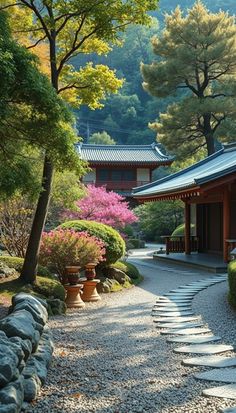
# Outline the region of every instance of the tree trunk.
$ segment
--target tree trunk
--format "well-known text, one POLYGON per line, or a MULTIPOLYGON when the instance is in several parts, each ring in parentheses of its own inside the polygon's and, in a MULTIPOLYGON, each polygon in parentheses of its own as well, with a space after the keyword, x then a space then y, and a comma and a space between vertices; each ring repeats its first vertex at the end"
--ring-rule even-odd
MULTIPOLYGON (((22 279, 27 283, 34 283, 36 279, 37 270, 38 262, 38 258, 41 238, 47 216, 50 199, 51 188, 52 184, 53 174, 53 165, 45 153, 44 166, 42 180, 42 189, 38 201, 33 221, 25 258, 23 266, 20 277, 22 279)), ((56 59, 56 34, 54 30, 51 31, 50 50, 51 81, 53 87, 58 91, 58 77, 56 59)))
POLYGON ((214 134, 211 127, 211 113, 208 113, 203 115, 204 121, 204 129, 203 133, 205 137, 206 141, 208 156, 209 156, 216 152, 215 151, 214 134))
POLYGON ((41 192, 39 196, 38 202, 34 217, 30 235, 26 253, 24 262, 20 277, 27 283, 35 283, 38 261, 39 249, 40 245, 41 237, 45 223, 46 218, 49 204, 53 172, 53 168, 51 162, 45 157, 43 173, 43 183, 41 192))

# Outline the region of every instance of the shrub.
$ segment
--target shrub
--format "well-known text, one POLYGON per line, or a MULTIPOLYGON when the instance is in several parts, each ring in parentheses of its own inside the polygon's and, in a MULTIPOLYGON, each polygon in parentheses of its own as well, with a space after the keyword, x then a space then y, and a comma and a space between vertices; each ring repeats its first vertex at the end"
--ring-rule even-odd
POLYGON ((229 292, 229 301, 232 306, 236 308, 236 260, 232 261, 231 261, 228 266, 228 274, 229 292))
MULTIPOLYGON (((1 262, 11 268, 14 268, 17 272, 21 272, 22 267, 23 265, 24 259, 19 257, 5 256, 0 256, 0 262, 1 262)), ((48 269, 41 265, 38 265, 38 275, 43 277, 52 278, 52 274, 51 273, 48 269)))
POLYGON ((72 229, 76 231, 85 231, 94 236, 102 240, 105 245, 106 251, 105 258, 106 262, 105 263, 106 265, 115 262, 124 255, 125 251, 125 243, 124 241, 118 232, 109 226, 104 224, 92 221, 80 220, 73 221, 69 221, 62 224, 59 228, 66 229, 72 229))
POLYGON ((127 249, 133 249, 144 248, 145 246, 145 241, 141 240, 137 238, 129 238, 126 242, 127 249))
POLYGON ((58 229, 47 233, 43 233, 40 249, 39 261, 44 265, 53 267, 62 279, 65 273, 65 267, 71 265, 78 265, 83 268, 88 262, 99 262, 104 260, 103 256, 105 253, 104 243, 96 237, 85 232, 77 232, 71 229, 58 229))
POLYGON ((126 273, 132 280, 137 279, 140 277, 140 274, 137 268, 132 264, 128 262, 121 261, 117 261, 117 262, 111 265, 114 268, 116 268, 126 273))
MULTIPOLYGON (((171 235, 174 236, 184 236, 185 230, 185 224, 183 224, 185 223, 181 224, 176 228, 175 229, 171 235)), ((195 235, 195 225, 193 224, 191 224, 191 235, 195 235)))

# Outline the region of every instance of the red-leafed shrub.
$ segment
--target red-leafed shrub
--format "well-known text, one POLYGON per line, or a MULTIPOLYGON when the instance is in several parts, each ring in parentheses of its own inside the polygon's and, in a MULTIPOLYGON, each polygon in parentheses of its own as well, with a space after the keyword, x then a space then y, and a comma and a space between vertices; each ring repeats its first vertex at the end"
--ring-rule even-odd
POLYGON ((58 229, 47 233, 43 233, 40 249, 40 254, 39 261, 42 265, 53 268, 62 278, 64 274, 66 266, 77 265, 83 268, 88 262, 96 262, 98 263, 105 260, 104 256, 106 252, 104 243, 96 237, 85 232, 87 231, 77 232, 71 229, 58 229))

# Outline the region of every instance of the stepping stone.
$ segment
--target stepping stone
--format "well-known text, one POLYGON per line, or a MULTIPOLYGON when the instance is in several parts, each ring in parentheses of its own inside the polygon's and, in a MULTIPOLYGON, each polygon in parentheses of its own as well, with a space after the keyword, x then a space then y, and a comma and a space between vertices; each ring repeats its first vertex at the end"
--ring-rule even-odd
POLYGON ((207 371, 200 373, 195 374, 194 377, 201 380, 213 381, 229 383, 236 383, 236 368, 225 368, 221 369, 215 369, 208 371, 207 371))
POLYGON ((231 385, 226 385, 203 390, 202 394, 207 397, 210 396, 222 398, 232 399, 236 399, 236 384, 229 384, 231 385))
POLYGON ((184 322, 193 321, 197 321, 199 320, 199 316, 195 317, 161 317, 155 318, 154 322, 165 322, 169 323, 174 322, 180 322, 180 323, 184 322))
POLYGON ((208 333, 212 332, 207 328, 184 328, 182 329, 177 330, 173 329, 169 329, 162 331, 161 330, 161 334, 181 335, 186 335, 197 334, 208 333))
POLYGON ((212 335, 205 336, 195 335, 189 335, 191 336, 181 337, 176 337, 167 339, 167 342, 187 343, 192 344, 201 344, 214 341, 218 341, 221 340, 221 337, 212 335))
POLYGON ((159 310, 153 310, 156 314, 157 315, 165 317, 173 317, 186 316, 190 316, 194 315, 193 311, 181 311, 165 312, 159 312, 159 310))
POLYGON ((200 327, 204 325, 203 323, 199 322, 197 323, 159 323, 155 326, 157 327, 162 328, 181 329, 190 328, 200 327))
POLYGON ((202 344, 196 345, 198 344, 194 344, 192 345, 175 348, 173 351, 176 353, 184 353, 203 354, 213 354, 222 353, 227 351, 231 351, 234 349, 233 346, 229 345, 217 344, 202 344))
POLYGON ((200 366, 209 367, 220 368, 231 367, 236 366, 236 357, 215 356, 205 356, 201 357, 198 357, 186 359, 182 360, 182 364, 190 366, 200 366))
POLYGON ((159 302, 156 304, 154 304, 154 307, 158 307, 173 308, 187 307, 191 305, 190 304, 189 302, 185 303, 182 303, 178 304, 180 303, 168 302, 159 302))
POLYGON ((189 306, 183 307, 157 307, 155 306, 152 311, 159 312, 166 312, 171 313, 176 312, 191 311, 192 309, 192 307, 188 305, 189 306))
POLYGON ((195 296, 194 295, 193 293, 185 292, 187 293, 181 292, 176 292, 178 293, 174 292, 176 293, 168 293, 164 296, 168 298, 178 299, 182 298, 185 299, 191 297, 195 296))
POLYGON ((170 293, 185 294, 194 294, 202 290, 202 288, 178 288, 180 289, 171 290, 170 293))

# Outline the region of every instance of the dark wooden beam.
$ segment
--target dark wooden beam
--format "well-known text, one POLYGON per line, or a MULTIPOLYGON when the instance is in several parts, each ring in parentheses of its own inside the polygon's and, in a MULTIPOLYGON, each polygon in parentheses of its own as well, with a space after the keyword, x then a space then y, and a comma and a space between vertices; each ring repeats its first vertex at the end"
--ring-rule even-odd
POLYGON ((190 238, 191 230, 190 213, 190 203, 189 205, 186 201, 185 204, 185 254, 190 255, 191 251, 190 246, 190 238))

